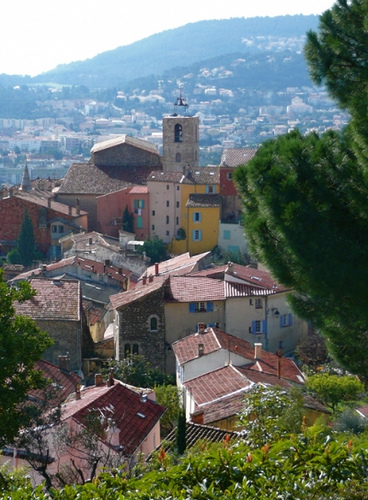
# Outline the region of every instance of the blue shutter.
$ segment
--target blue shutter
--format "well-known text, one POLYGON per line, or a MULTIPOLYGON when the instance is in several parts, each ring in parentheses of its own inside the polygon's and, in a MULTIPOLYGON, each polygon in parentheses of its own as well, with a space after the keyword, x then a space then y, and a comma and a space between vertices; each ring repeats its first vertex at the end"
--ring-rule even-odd
POLYGON ((262 333, 267 334, 267 320, 262 320, 261 329, 262 333))
POLYGON ((209 323, 208 327, 209 325, 209 327, 213 327, 216 325, 213 323, 209 323))
POLYGON ((213 312, 214 308, 213 310, 214 305, 213 307, 213 302, 207 302, 207 312, 213 312))
POLYGON ((251 333, 255 334, 256 332, 256 321, 252 321, 251 333))
POLYGON ((189 311, 190 313, 194 313, 195 311, 195 303, 189 303, 189 311))
POLYGON ((293 318, 291 313, 289 313, 289 326, 292 326, 293 322, 293 318))

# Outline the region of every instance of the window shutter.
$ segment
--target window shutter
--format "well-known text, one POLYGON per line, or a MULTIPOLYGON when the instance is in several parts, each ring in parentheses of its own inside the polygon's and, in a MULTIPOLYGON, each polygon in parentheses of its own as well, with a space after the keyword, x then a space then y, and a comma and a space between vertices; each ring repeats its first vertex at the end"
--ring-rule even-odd
POLYGON ((293 322, 293 318, 291 313, 289 313, 289 326, 292 326, 293 322))
POLYGON ((262 320, 262 322, 261 329, 262 333, 267 334, 267 320, 262 320))
POLYGON ((207 312, 213 312, 213 302, 207 302, 207 312))
POLYGON ((251 333, 255 334, 256 332, 256 321, 252 321, 251 333))
POLYGON ((195 303, 189 303, 189 311, 190 313, 194 313, 195 311, 195 303))

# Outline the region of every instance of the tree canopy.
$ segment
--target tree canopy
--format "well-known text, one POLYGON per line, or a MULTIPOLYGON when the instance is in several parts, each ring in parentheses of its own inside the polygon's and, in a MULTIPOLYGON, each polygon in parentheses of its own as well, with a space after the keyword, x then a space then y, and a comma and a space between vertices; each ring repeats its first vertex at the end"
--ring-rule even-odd
POLYGON ((1 270, 0 275, 0 443, 3 445, 10 442, 15 436, 20 428, 28 424, 29 415, 22 410, 21 403, 27 399, 27 393, 32 390, 42 388, 45 382, 41 372, 34 369, 35 362, 40 359, 44 351, 51 345, 52 341, 45 332, 42 332, 30 318, 17 315, 14 308, 14 302, 29 300, 34 295, 28 283, 21 283, 18 288, 9 288, 5 282, 1 270))
POLYGON ((368 106, 366 97, 368 88, 368 36, 365 28, 368 11, 368 3, 361 0, 338 0, 336 4, 320 18, 319 33, 309 32, 305 52, 312 77, 317 84, 325 83, 331 96, 352 114, 351 123, 341 134, 329 131, 320 136, 314 133, 304 137, 296 130, 275 140, 263 143, 254 159, 237 170, 234 177, 243 199, 245 231, 253 254, 270 269, 279 281, 295 291, 290 300, 297 314, 313 323, 325 336, 330 352, 342 366, 368 380, 368 317, 366 311, 368 292, 366 285, 368 276, 368 169, 368 106))

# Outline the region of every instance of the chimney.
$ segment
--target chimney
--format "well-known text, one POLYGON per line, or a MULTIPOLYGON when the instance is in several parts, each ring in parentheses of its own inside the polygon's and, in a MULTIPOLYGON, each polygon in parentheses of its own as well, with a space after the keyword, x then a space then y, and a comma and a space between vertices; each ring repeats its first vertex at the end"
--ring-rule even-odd
POLYGON ((142 284, 145 285, 146 285, 147 281, 147 275, 144 275, 142 280, 142 284))
POLYGON ((93 243, 93 238, 91 237, 89 237, 89 243, 88 243, 90 247, 93 243))
POLYGON ((262 343, 256 343, 254 344, 255 352, 254 358, 257 359, 261 359, 262 349, 262 343))
POLYGON ((278 350, 276 351, 277 361, 277 375, 280 380, 281 377, 281 359, 283 354, 282 350, 278 350))
POLYGON ((60 369, 66 371, 70 371, 70 359, 68 355, 59 355, 58 358, 58 365, 60 369))
POLYGON ((142 403, 146 403, 147 401, 147 394, 143 392, 141 392, 140 395, 140 402, 142 403))
POLYGON ((48 198, 47 202, 49 210, 51 207, 51 198, 48 198))
POLYGON ((159 273, 159 263, 155 263, 155 275, 157 276, 159 273))
POLYGON ((203 333, 204 333, 206 327, 205 323, 201 322, 199 324, 198 322, 197 329, 198 333, 202 334, 203 333))
POLYGON ((76 200, 76 214, 79 215, 80 213, 80 202, 78 197, 76 200))
POLYGON ((110 445, 114 447, 119 447, 120 443, 119 436, 120 438, 120 431, 113 419, 109 418, 108 420, 107 439, 110 445))
POLYGON ((201 343, 199 344, 198 345, 198 357, 202 357, 204 353, 204 345, 205 344, 201 343))
POLYGON ((68 208, 68 212, 71 217, 72 214, 72 208, 70 205, 68 208))
POLYGON ((196 412, 191 414, 190 416, 191 420, 191 422, 197 424, 204 425, 204 411, 202 410, 200 410, 196 412))
POLYGON ((76 400, 80 400, 81 398, 81 394, 80 385, 78 384, 76 388, 76 400))
POLYGON ((98 387, 102 386, 103 385, 103 381, 102 374, 98 373, 94 375, 95 382, 95 386, 98 387))
POLYGON ((107 387, 112 387, 114 384, 114 374, 113 369, 111 369, 107 383, 107 387))
POLYGON ((149 283, 153 282, 153 275, 151 275, 153 274, 149 275, 148 282, 149 280, 149 283))
POLYGON ((121 275, 123 274, 123 268, 119 267, 118 270, 118 274, 121 275))

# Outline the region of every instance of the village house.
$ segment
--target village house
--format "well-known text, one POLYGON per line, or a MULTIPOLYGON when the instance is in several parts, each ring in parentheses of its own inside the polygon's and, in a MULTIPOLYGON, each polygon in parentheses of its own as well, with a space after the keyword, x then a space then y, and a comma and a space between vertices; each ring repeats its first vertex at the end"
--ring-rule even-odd
POLYGON ((57 365, 59 356, 66 355, 70 356, 70 370, 76 372, 82 376, 82 363, 83 357, 90 357, 93 353, 93 344, 83 311, 82 302, 81 283, 77 280, 63 280, 55 278, 37 278, 29 280, 31 286, 37 293, 31 299, 20 303, 15 301, 14 305, 16 313, 28 316, 34 320, 40 329, 47 332, 55 343, 44 353, 43 358, 57 365))

